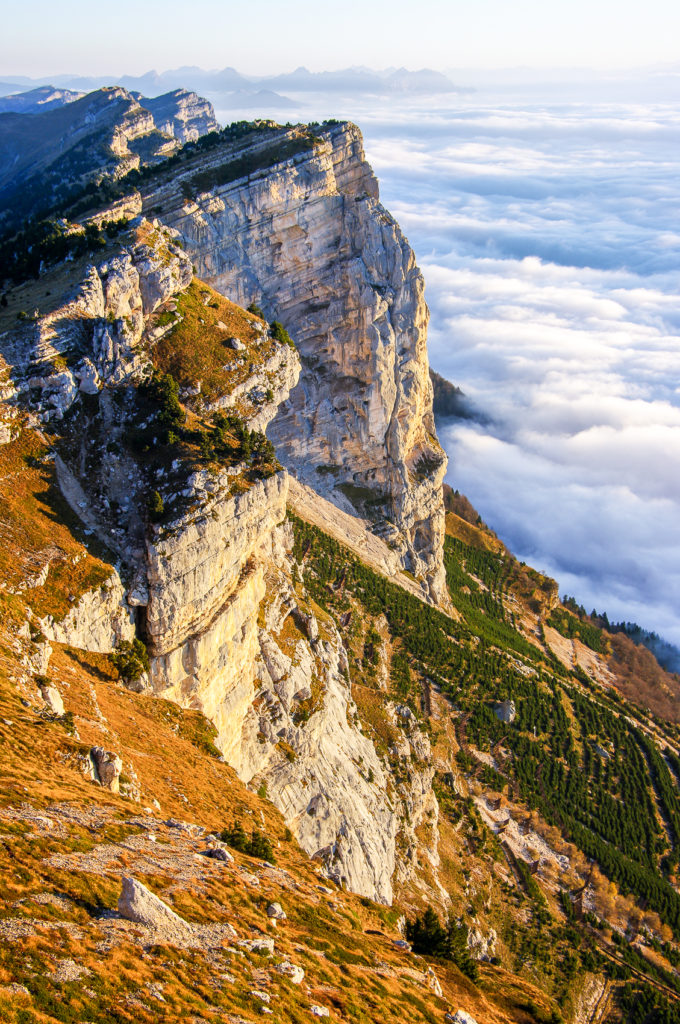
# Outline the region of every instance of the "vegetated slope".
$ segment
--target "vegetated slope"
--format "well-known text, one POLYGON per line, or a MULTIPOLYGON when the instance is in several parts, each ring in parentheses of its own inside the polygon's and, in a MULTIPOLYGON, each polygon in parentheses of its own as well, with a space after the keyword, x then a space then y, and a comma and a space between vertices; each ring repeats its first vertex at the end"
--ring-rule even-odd
MULTIPOLYGON (((457 771, 439 781, 440 808, 477 834, 472 847, 479 870, 480 846, 508 860, 522 889, 537 903, 526 932, 509 918, 499 926, 508 955, 516 967, 531 959, 530 973, 566 1002, 565 977, 573 970, 597 969, 617 978, 620 967, 607 968, 620 953, 621 929, 636 946, 622 945, 629 964, 673 991, 680 991, 674 970, 680 926, 680 898, 676 889, 678 817, 678 728, 652 719, 646 711, 599 685, 580 668, 570 671, 550 651, 518 630, 510 602, 515 562, 504 553, 446 538, 447 579, 452 600, 462 619, 458 623, 382 578, 308 524, 296 522, 296 556, 303 566, 303 580, 316 600, 361 635, 372 616, 386 618, 391 648, 391 686, 415 716, 429 715, 433 690, 446 695, 455 736, 457 771), (639 926, 644 922, 657 936, 651 943, 668 958, 650 967, 646 956, 655 957, 639 926), (557 921, 565 915, 570 927, 561 953, 557 921), (549 964, 556 959, 562 966, 551 979, 549 964), (498 712, 511 703, 511 713, 504 722, 498 712)), ((373 659, 376 637, 364 633, 364 658, 373 659)))
POLYGON ((65 715, 50 713, 21 659, 35 642, 4 620, 0 640, 0 819, 2 823, 0 909, 0 1013, 7 1022, 174 1022, 178 1020, 256 1021, 264 1005, 285 1021, 309 1021, 315 1005, 328 1009, 330 1020, 364 1022, 375 1018, 417 1024, 443 1020, 445 1012, 464 1009, 482 1024, 549 1020, 555 1007, 537 988, 492 965, 481 965, 479 984, 473 984, 449 961, 426 961, 399 947, 398 908, 388 909, 340 890, 302 853, 264 792, 250 793, 218 756, 212 742, 214 728, 199 714, 123 687, 110 657, 56 645, 42 685, 57 684, 64 697, 65 715), (181 929, 129 920, 116 911, 123 878, 133 876, 189 924, 181 929), (83 775, 96 745, 116 750, 122 760, 118 795, 83 775), (233 847, 239 821, 247 838, 254 833, 263 851, 269 841, 268 862, 233 847), (225 829, 229 835, 224 861, 203 855, 221 847, 211 836, 225 829), (277 902, 286 916, 275 923, 267 909, 277 902))

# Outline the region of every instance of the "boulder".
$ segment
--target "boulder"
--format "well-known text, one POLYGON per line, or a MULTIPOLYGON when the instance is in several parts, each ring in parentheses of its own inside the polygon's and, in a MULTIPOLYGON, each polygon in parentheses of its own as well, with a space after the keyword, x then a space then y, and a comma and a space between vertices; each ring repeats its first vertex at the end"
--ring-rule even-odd
POLYGON ((269 955, 274 955, 274 939, 264 937, 248 940, 241 940, 236 944, 240 947, 252 952, 265 953, 269 955))
POLYGON ((230 852, 222 847, 214 847, 202 852, 202 855, 219 861, 225 863, 234 863, 234 858, 230 852))
POLYGON ((317 1017, 329 1017, 329 1012, 328 1008, 315 1004, 311 1004, 310 1009, 312 1014, 317 1017))
POLYGON ((494 712, 499 720, 507 724, 511 724, 516 719, 516 708, 513 700, 504 700, 504 701, 497 703, 494 708, 494 712))
POLYGON ((119 779, 122 771, 123 763, 120 757, 115 753, 98 746, 91 749, 90 758, 95 768, 96 778, 102 786, 115 793, 119 793, 119 779))
POLYGON ((134 878, 124 876, 122 880, 122 892, 118 902, 118 911, 123 918, 135 922, 162 934, 166 942, 183 944, 194 935, 192 926, 182 919, 157 896, 134 878))
POLYGON ((476 1020, 465 1010, 459 1009, 454 1014, 446 1013, 444 1018, 451 1024, 477 1024, 476 1020))
POLYGON ((277 920, 285 920, 287 916, 280 903, 276 902, 271 902, 267 908, 267 916, 272 919, 277 920))
POLYGON ((276 966, 275 970, 280 974, 286 976, 294 984, 300 984, 304 977, 305 973, 302 967, 287 961, 276 966))
POLYGON ((41 694, 47 706, 52 713, 60 717, 64 714, 64 707, 62 698, 58 690, 54 686, 48 685, 41 688, 41 694))

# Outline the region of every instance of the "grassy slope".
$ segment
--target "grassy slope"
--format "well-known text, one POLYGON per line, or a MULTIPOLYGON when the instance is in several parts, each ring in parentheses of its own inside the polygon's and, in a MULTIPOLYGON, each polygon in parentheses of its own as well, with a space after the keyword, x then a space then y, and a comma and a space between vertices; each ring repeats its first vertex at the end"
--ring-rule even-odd
POLYGON ((58 488, 53 462, 47 457, 48 445, 35 432, 27 431, 11 443, 0 447, 0 577, 5 584, 0 596, 0 606, 18 621, 24 621, 26 605, 40 618, 48 614, 59 620, 67 614, 76 599, 86 591, 102 584, 112 574, 110 565, 90 553, 84 544, 86 538, 58 488), (12 594, 26 578, 37 576, 49 561, 49 572, 44 584, 12 594))
MULTIPOLYGON (((3 781, 0 787, 0 930, 7 928, 0 953, 0 1015, 7 1021, 126 1021, 229 1020, 234 1013, 247 1020, 262 1019, 252 989, 268 991, 281 1020, 309 1021, 311 1002, 329 1007, 332 1019, 368 1022, 379 1009, 381 1021, 440 1021, 446 1007, 467 1009, 482 1024, 534 1020, 521 1009, 527 1002, 527 987, 510 978, 500 986, 495 968, 485 969, 486 983, 477 989, 452 966, 436 967, 446 998, 435 998, 422 979, 423 962, 394 948, 396 913, 345 893, 321 894, 315 867, 289 837, 280 815, 267 800, 245 790, 230 768, 202 750, 205 731, 199 716, 157 699, 130 693, 119 684, 107 658, 57 648, 49 672, 59 683, 79 737, 22 704, 8 674, 13 667, 6 657, 0 661, 0 755, 3 781), (146 945, 141 929, 121 923, 106 925, 106 912, 115 910, 122 872, 135 875, 192 923, 233 922, 241 938, 267 933, 276 938, 277 962, 288 956, 307 971, 304 986, 296 987, 272 970, 272 963, 259 954, 238 955, 222 947, 193 951, 146 945), (254 821, 272 838, 278 867, 289 870, 289 877, 264 870, 259 862, 235 853, 238 871, 194 856, 205 844, 162 823, 171 817, 217 829, 235 820, 254 821), (75 760, 97 742, 121 752, 127 777, 134 770, 141 803, 113 795, 83 778, 75 760), (289 918, 275 932, 267 922, 265 907, 272 898, 282 901, 289 918), (89 972, 75 981, 58 981, 60 963, 68 958, 89 972), (29 935, 7 941, 17 923, 28 922, 29 935), (29 994, 8 992, 10 984, 24 986, 29 994), (155 798, 162 809, 143 813, 155 798)), ((547 1020, 550 1006, 537 991, 532 998, 547 1020)))

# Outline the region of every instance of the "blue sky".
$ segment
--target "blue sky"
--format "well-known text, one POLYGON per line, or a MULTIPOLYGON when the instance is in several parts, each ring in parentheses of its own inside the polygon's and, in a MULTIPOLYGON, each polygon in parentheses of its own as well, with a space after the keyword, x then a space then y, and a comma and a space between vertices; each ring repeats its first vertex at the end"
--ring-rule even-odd
POLYGON ((680 60, 680 5, 674 0, 529 0, 367 0, 346 0, 336 7, 320 5, 316 0, 237 0, 165 0, 161 3, 129 0, 93 5, 83 0, 36 0, 13 6, 11 17, 5 18, 0 49, 0 74, 50 75, 62 72, 133 74, 194 64, 204 67, 233 66, 245 73, 265 75, 304 65, 315 71, 355 65, 449 68, 461 67, 564 66, 625 67, 680 60))

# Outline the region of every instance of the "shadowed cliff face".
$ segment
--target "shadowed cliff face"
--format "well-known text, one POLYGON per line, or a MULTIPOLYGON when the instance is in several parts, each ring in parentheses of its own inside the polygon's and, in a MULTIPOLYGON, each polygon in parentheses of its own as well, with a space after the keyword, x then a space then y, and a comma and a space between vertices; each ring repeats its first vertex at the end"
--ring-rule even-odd
MULTIPOLYGON (((301 153, 270 169, 217 186, 191 200, 177 202, 177 181, 147 197, 148 204, 163 208, 163 219, 179 229, 201 277, 242 305, 256 300, 270 318, 279 318, 295 339, 303 366, 299 384, 267 430, 283 462, 297 475, 337 503, 365 515, 400 554, 406 568, 422 579, 428 593, 436 598, 443 594, 442 561, 443 515, 441 488, 446 461, 435 434, 426 345, 428 311, 424 299, 424 284, 412 251, 393 218, 379 203, 377 181, 364 157, 360 132, 354 125, 333 126, 301 153)), ((284 147, 287 137, 279 132, 277 145, 284 147)))

